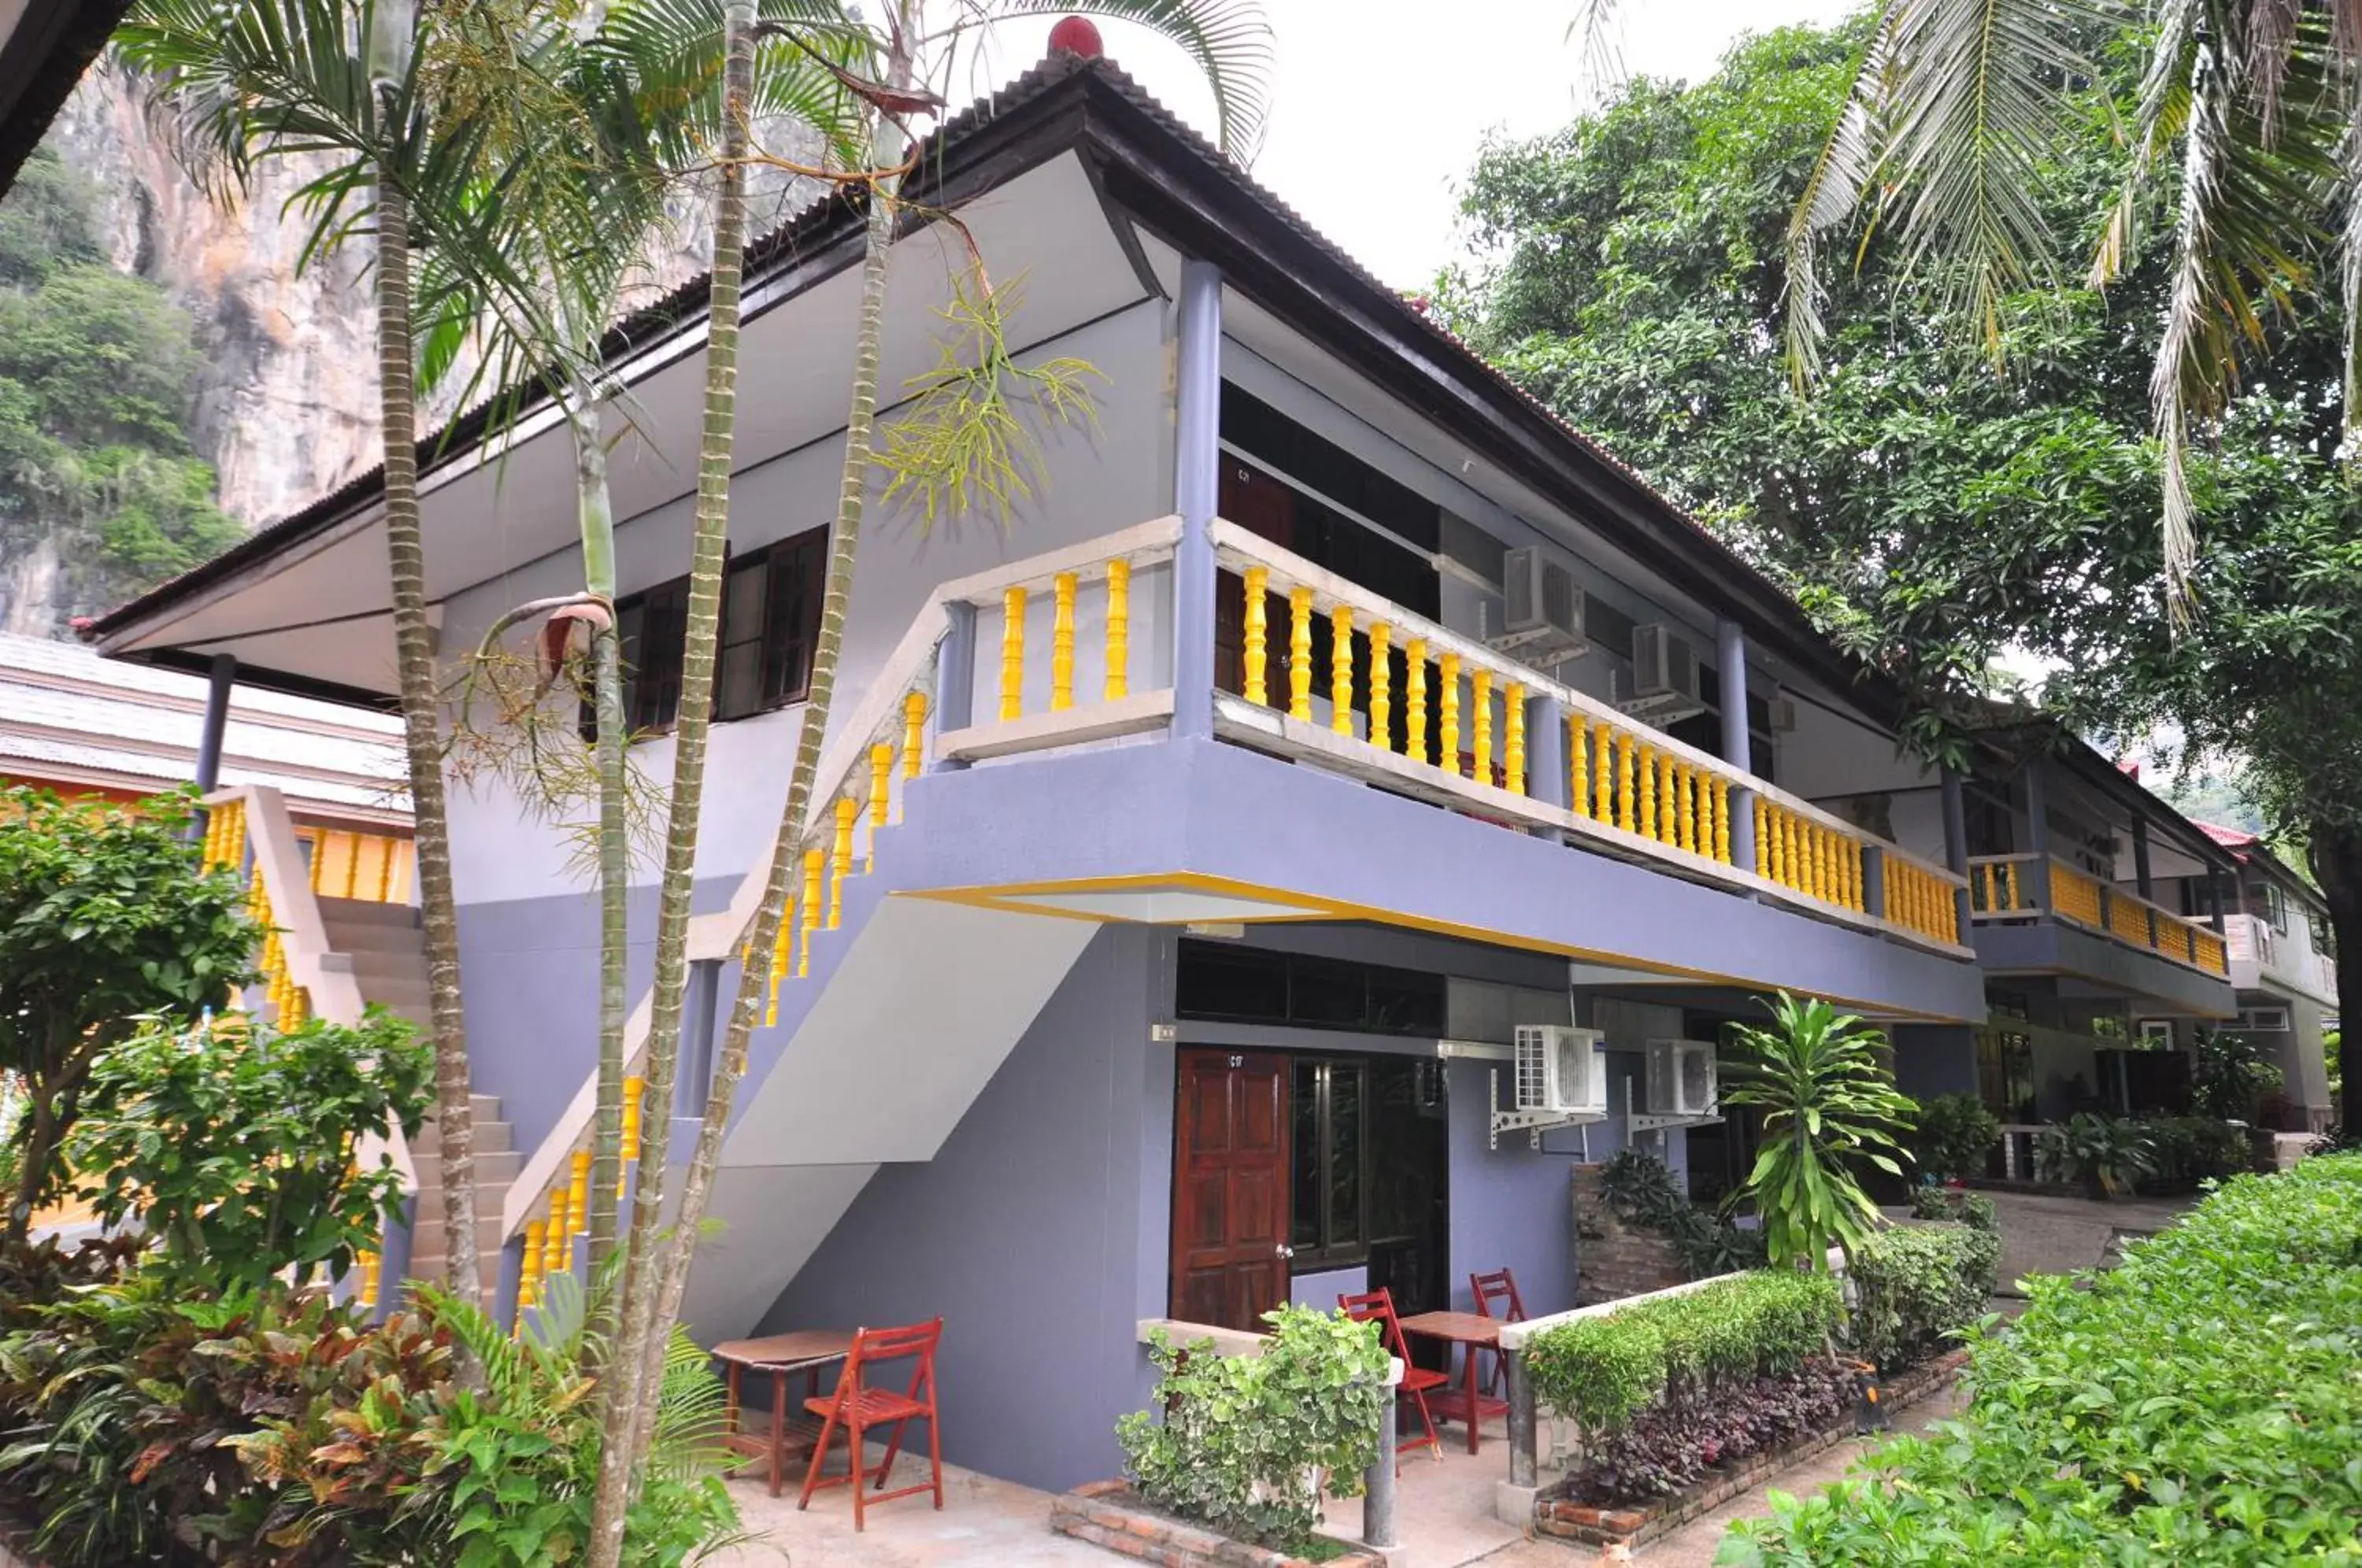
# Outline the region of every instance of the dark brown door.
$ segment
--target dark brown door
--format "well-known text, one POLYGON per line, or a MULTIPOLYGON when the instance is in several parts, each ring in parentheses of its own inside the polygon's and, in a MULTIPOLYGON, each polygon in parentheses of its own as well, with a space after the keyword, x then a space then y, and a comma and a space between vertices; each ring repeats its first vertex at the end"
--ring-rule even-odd
MULTIPOLYGON (((1294 548, 1294 491, 1282 482, 1225 453, 1220 476, 1218 504, 1220 516, 1284 548, 1294 548)), ((1243 690, 1242 656, 1244 618, 1243 580, 1237 575, 1224 570, 1218 580, 1216 639, 1217 687, 1236 695, 1243 690)), ((1285 706, 1286 686, 1285 673, 1288 656, 1287 602, 1283 593, 1266 594, 1267 655, 1267 692, 1275 705, 1285 706)))
POLYGON ((1186 1049, 1179 1053, 1170 1315, 1183 1320, 1250 1331, 1262 1330, 1261 1315, 1288 1299, 1289 1077, 1283 1055, 1186 1049))

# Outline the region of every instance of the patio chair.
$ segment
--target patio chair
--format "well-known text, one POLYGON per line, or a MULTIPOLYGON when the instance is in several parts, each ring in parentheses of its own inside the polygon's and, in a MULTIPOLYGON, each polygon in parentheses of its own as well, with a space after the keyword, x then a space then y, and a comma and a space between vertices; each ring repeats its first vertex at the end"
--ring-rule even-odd
POLYGON ((852 1485, 856 1532, 865 1529, 865 1507, 931 1490, 936 1510, 944 1507, 934 1361, 944 1322, 941 1318, 907 1327, 859 1330, 833 1393, 806 1401, 807 1409, 822 1419, 822 1430, 813 1448, 798 1504, 804 1509, 815 1491, 841 1485, 852 1485), (911 1419, 926 1420, 931 1480, 889 1492, 883 1489, 911 1419), (874 1386, 868 1377, 879 1364, 907 1360, 914 1364, 907 1392, 874 1386), (873 1471, 865 1469, 865 1433, 889 1424, 894 1429, 882 1463, 873 1471), (824 1477, 822 1473, 832 1437, 842 1428, 847 1436, 847 1474, 824 1477), (861 1484, 873 1478, 876 1496, 861 1484))
MULTIPOLYGON (((1472 1273, 1469 1276, 1475 1310, 1481 1317, 1496 1317, 1493 1308, 1497 1302, 1505 1307, 1499 1315, 1504 1322, 1522 1322, 1528 1317, 1511 1269, 1505 1267, 1488 1274, 1472 1273)), ((1495 1349, 1491 1366, 1486 1371, 1483 1386, 1486 1397, 1493 1396, 1506 1370, 1506 1353, 1495 1349)))
POLYGON ((1383 1322, 1384 1342, 1393 1355, 1403 1361, 1404 1374, 1396 1396, 1409 1397, 1426 1434, 1397 1448, 1397 1473, 1403 1448, 1429 1447, 1440 1463, 1443 1456, 1440 1436, 1427 1400, 1429 1391, 1449 1385, 1449 1373, 1419 1367, 1412 1362, 1388 1287, 1359 1295, 1339 1294, 1339 1309, 1355 1322, 1383 1322))

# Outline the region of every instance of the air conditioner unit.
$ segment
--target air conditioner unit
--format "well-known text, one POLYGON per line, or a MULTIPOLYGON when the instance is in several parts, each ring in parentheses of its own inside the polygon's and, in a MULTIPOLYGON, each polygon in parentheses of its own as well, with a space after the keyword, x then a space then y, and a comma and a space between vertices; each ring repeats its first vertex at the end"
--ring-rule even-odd
POLYGON ((1636 625, 1633 634, 1634 697, 1639 701, 1694 704, 1701 703, 1698 656, 1690 642, 1661 623, 1636 625))
POLYGON ((1606 1112, 1606 1069, 1604 1035, 1598 1031, 1555 1025, 1518 1025, 1514 1040, 1516 1099, 1518 1111, 1573 1117, 1604 1117, 1606 1112))
POLYGON ((1491 646, 1540 667, 1561 664, 1584 652, 1584 593, 1568 569, 1536 547, 1509 549, 1504 558, 1505 628, 1500 635, 1488 639, 1491 646))
POLYGON ((1647 1111, 1653 1116, 1703 1117, 1715 1115, 1718 1105, 1716 1048, 1711 1043, 1679 1039, 1657 1039, 1647 1042, 1645 1084, 1647 1111))
POLYGON ((1797 710, 1794 699, 1777 692, 1767 702, 1770 728, 1775 734, 1794 733, 1797 726, 1797 710))

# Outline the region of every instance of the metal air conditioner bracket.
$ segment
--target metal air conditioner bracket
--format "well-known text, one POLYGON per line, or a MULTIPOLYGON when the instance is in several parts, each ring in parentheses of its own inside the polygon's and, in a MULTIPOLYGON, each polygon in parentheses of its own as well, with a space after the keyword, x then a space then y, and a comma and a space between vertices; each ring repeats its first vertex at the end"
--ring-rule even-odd
POLYGON ((1627 1128, 1629 1133, 1668 1131, 1722 1124, 1724 1119, 1718 1115, 1684 1115, 1638 1113, 1633 1109, 1633 1080, 1628 1077, 1624 1081, 1627 1128))
POLYGON ((1525 1131, 1529 1135, 1530 1148, 1540 1150, 1543 1132, 1572 1127, 1584 1127, 1607 1120, 1604 1114, 1558 1112, 1540 1110, 1501 1110, 1498 1102, 1498 1068, 1488 1071, 1489 1121, 1488 1126, 1488 1150, 1498 1151, 1501 1132, 1525 1131))
POLYGON ((1644 696, 1628 696, 1617 699, 1614 705, 1626 715, 1662 728, 1705 713, 1708 710, 1704 703, 1673 692, 1663 692, 1644 696))

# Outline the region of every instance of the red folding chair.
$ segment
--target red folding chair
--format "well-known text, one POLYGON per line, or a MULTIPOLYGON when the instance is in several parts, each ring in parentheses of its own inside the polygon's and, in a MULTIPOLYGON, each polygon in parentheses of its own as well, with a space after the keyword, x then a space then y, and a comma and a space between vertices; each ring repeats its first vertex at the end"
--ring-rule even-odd
MULTIPOLYGON (((1472 1273, 1469 1276, 1475 1310, 1481 1317, 1495 1318, 1494 1304, 1503 1304, 1506 1309, 1499 1315, 1504 1322, 1524 1322, 1527 1315, 1511 1270, 1506 1267, 1489 1274, 1472 1273)), ((1495 1349, 1492 1353, 1493 1364, 1485 1375, 1484 1390, 1488 1397, 1494 1394, 1506 1366, 1506 1353, 1495 1349)))
POLYGON ((853 1487, 856 1532, 864 1529, 864 1507, 931 1490, 937 1511, 944 1507, 934 1363, 944 1321, 940 1317, 924 1324, 858 1331, 833 1394, 806 1400, 806 1408, 823 1419, 822 1429, 812 1451, 798 1507, 803 1509, 815 1491, 846 1484, 853 1487), (908 1421, 923 1419, 927 1424, 931 1480, 889 1492, 882 1490, 901 1444, 908 1421), (879 1364, 913 1360, 910 1387, 903 1392, 872 1386, 867 1376, 879 1364), (873 1471, 864 1470, 866 1431, 889 1425, 894 1429, 882 1463, 873 1471), (841 1426, 847 1435, 848 1464, 846 1474, 823 1477, 822 1472, 832 1438, 841 1426), (877 1495, 870 1497, 861 1483, 873 1477, 877 1495))
MULTIPOLYGON (((1410 1448, 1429 1447, 1440 1463, 1442 1457, 1440 1440, 1428 1404, 1428 1392, 1449 1384, 1449 1373, 1418 1367, 1412 1363, 1388 1288, 1359 1295, 1340 1294, 1339 1309, 1355 1322, 1382 1321, 1384 1341, 1393 1354, 1403 1362, 1405 1368, 1397 1397, 1407 1396, 1417 1411, 1426 1435, 1401 1446, 1410 1448)), ((1397 1471, 1401 1450, 1397 1449, 1397 1471)))

